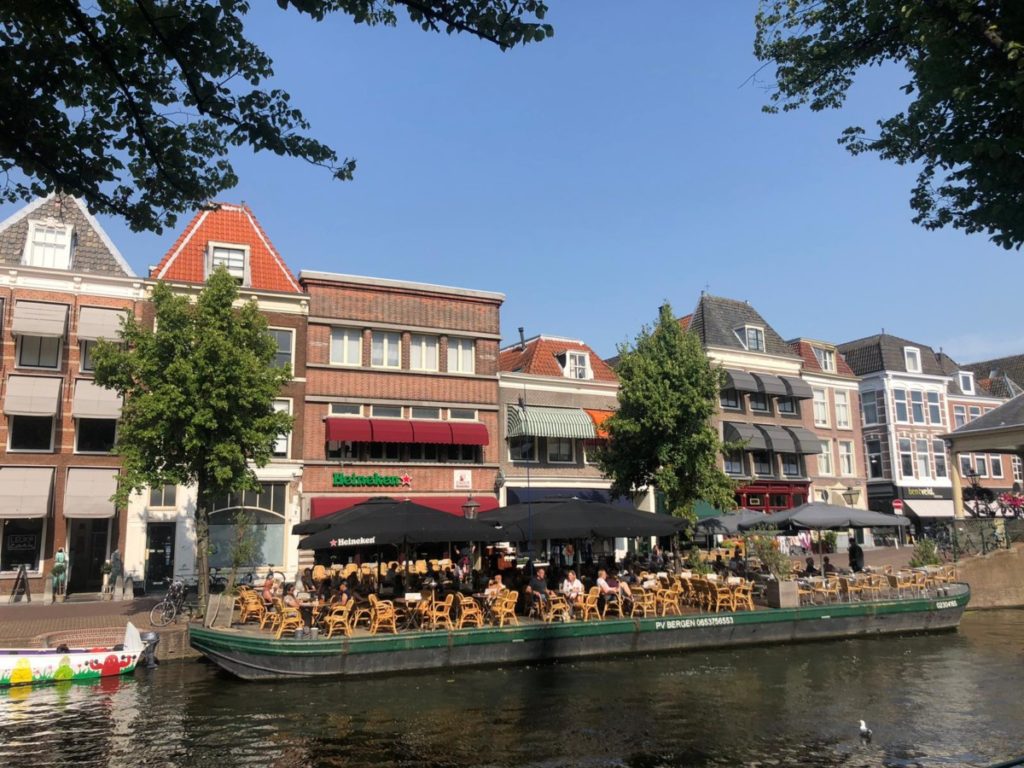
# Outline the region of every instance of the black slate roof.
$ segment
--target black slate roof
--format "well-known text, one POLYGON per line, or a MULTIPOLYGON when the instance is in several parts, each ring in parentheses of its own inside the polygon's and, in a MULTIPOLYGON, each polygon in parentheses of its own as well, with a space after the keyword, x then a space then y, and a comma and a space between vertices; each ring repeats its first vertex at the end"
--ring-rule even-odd
POLYGON ((921 373, 939 376, 947 375, 942 369, 934 351, 930 346, 887 334, 877 334, 872 336, 838 345, 838 348, 855 374, 860 375, 883 371, 907 372, 904 357, 904 347, 915 347, 920 351, 921 365, 921 373))
POLYGON ((991 389, 996 396, 1007 397, 1014 397, 1024 392, 1024 355, 1014 355, 965 365, 964 369, 974 372, 976 380, 989 380, 991 389))
POLYGON ((696 334, 705 348, 712 346, 745 351, 745 347, 734 330, 747 324, 764 328, 765 344, 765 354, 800 359, 779 335, 749 303, 703 293, 689 323, 689 330, 696 334))
POLYGON ((1024 395, 1018 395, 1009 401, 954 431, 954 435, 962 435, 994 429, 1024 426, 1024 395))

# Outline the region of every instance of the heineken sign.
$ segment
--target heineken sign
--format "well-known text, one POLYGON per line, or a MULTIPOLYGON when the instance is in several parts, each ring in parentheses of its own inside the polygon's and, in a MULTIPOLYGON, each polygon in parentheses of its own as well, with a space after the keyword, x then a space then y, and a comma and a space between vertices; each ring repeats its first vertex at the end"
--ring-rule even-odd
POLYGON ((407 487, 412 485, 412 477, 406 473, 400 476, 381 475, 375 472, 371 475, 347 474, 343 472, 334 472, 332 483, 333 487, 407 487))

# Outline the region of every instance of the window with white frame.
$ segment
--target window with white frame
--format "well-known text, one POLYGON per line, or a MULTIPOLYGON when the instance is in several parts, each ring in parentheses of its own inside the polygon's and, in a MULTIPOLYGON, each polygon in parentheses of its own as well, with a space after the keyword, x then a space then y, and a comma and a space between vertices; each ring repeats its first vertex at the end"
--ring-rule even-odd
POLYGON ((1016 483, 1024 482, 1024 467, 1021 460, 1018 456, 1013 456, 1011 459, 1011 463, 1013 478, 1016 483))
POLYGON ((92 340, 82 340, 80 343, 80 371, 85 372, 93 371, 94 367, 93 354, 96 347, 96 341, 92 340))
POLYGON ((901 467, 901 475, 905 478, 914 478, 914 472, 913 444, 911 438, 899 438, 898 443, 901 467))
POLYGON ((27 266, 66 270, 70 268, 74 239, 72 226, 53 221, 30 221, 27 240, 21 263, 27 266))
POLYGON ((590 371, 589 360, 589 356, 587 353, 578 351, 567 351, 566 356, 565 374, 568 378, 577 379, 587 379, 592 378, 590 371))
POLYGON ((784 476, 789 477, 795 477, 800 475, 800 464, 798 454, 788 453, 783 453, 781 456, 782 471, 784 476))
POLYGON ((853 445, 853 441, 838 441, 839 467, 840 474, 847 477, 855 475, 855 467, 853 445))
POLYGON ((79 418, 76 421, 75 448, 76 452, 81 453, 107 454, 113 452, 116 440, 117 419, 101 419, 79 418))
POLYGON ((959 459, 961 476, 965 478, 969 477, 973 472, 973 468, 970 454, 960 454, 959 459))
POLYGON ((243 285, 246 281, 246 265, 248 253, 248 246, 210 243, 210 274, 220 267, 225 268, 238 285, 243 285))
POLYGON ((864 426, 871 425, 878 423, 878 406, 875 392, 865 392, 862 397, 861 406, 864 426))
POLYGON ((733 409, 738 409, 741 407, 739 394, 737 390, 733 388, 728 388, 720 390, 720 404, 722 408, 733 409))
POLYGON ((448 341, 447 358, 447 368, 448 372, 471 374, 475 372, 475 343, 473 339, 449 337, 448 341))
POLYGON ((371 366, 375 367, 396 368, 401 368, 401 334, 396 332, 373 331, 371 338, 371 366))
POLYGON ((964 426, 967 422, 967 413, 966 406, 962 405, 954 405, 953 409, 954 417, 954 428, 958 428, 964 426))
POLYGON ((927 478, 931 477, 931 472, 929 458, 929 442, 927 439, 919 438, 915 440, 917 477, 922 478, 927 478))
POLYGON ((744 475, 745 471, 743 457, 743 453, 737 450, 731 453, 727 453, 724 457, 724 469, 727 474, 738 476, 744 475))
POLYGON ((869 479, 880 479, 885 477, 881 440, 873 439, 865 442, 868 464, 869 479))
POLYGON ((537 451, 537 438, 530 436, 519 436, 509 438, 508 442, 509 450, 509 460, 516 462, 536 462, 538 454, 537 451))
POLYGON ((908 373, 921 373, 921 358, 919 349, 912 347, 904 347, 905 366, 908 373))
POLYGON ((18 335, 17 343, 18 367, 27 367, 54 369, 59 367, 63 338, 18 335))
POLYGON ((817 347, 812 347, 813 352, 822 370, 828 372, 835 372, 835 354, 834 350, 817 347))
POLYGON ((1002 479, 1004 475, 1003 472, 1002 456, 997 454, 991 454, 989 458, 991 478, 1002 479))
POLYGON ((749 394, 750 409, 754 412, 766 413, 770 411, 769 400, 769 396, 765 393, 759 392, 749 394))
POLYGON ((439 338, 436 336, 420 334, 412 334, 410 338, 410 370, 438 371, 438 360, 439 338))
POLYGON ((976 474, 981 478, 985 478, 989 477, 987 456, 983 454, 977 454, 973 456, 976 474))
POLYGON ((972 372, 960 371, 958 375, 961 392, 968 395, 973 395, 975 391, 974 386, 974 375, 972 372))
POLYGON ((776 405, 777 409, 780 414, 796 414, 796 402, 795 398, 786 396, 778 396, 776 399, 776 405))
POLYGON ((749 325, 745 325, 734 330, 737 337, 747 351, 755 351, 764 352, 765 348, 764 329, 759 327, 749 325))
MULTIPOLYGON (((271 451, 272 455, 276 457, 289 457, 289 452, 291 431, 279 435, 274 442, 271 451)), ((273 411, 291 414, 291 400, 287 399, 277 399, 273 401, 273 411)))
POLYGON ((759 476, 769 477, 774 475, 770 454, 766 451, 754 451, 750 453, 753 464, 754 473, 759 476))
POLYGON ((978 418, 982 415, 981 406, 970 406, 968 410, 969 416, 969 422, 974 420, 978 418))
POLYGON ((331 416, 362 416, 362 406, 358 404, 342 403, 331 403, 329 409, 331 416))
POLYGON ((477 410, 470 408, 449 408, 448 415, 449 420, 477 420, 477 410))
POLYGON ((818 389, 816 388, 812 390, 813 400, 813 412, 814 424, 817 426, 828 426, 829 424, 827 391, 824 389, 818 389))
POLYGON ((833 453, 831 440, 822 440, 820 444, 820 450, 817 458, 819 475, 833 475, 833 453))
POLYGON ((928 413, 929 423, 935 425, 942 426, 944 422, 942 415, 942 410, 940 404, 940 395, 936 392, 927 392, 928 413))
POLYGON ((835 403, 836 423, 836 428, 851 428, 849 410, 849 396, 848 392, 840 390, 834 390, 833 395, 835 403))
POLYGON ((2 536, 0 536, 0 571, 14 572, 24 566, 28 572, 37 572, 41 570, 40 565, 46 530, 46 518, 9 518, 2 522, 2 536))
POLYGON ((150 507, 167 507, 172 508, 176 506, 176 485, 167 484, 150 488, 150 507))
POLYGON ((943 440, 935 438, 932 442, 932 449, 935 469, 934 476, 937 478, 947 478, 948 474, 945 445, 943 440))
POLYGON ((294 331, 291 329, 269 328, 268 331, 274 340, 276 345, 276 350, 273 362, 273 366, 279 368, 284 368, 292 365, 294 331))
POLYGON ((907 394, 905 389, 893 389, 893 397, 895 408, 895 418, 898 423, 909 423, 909 413, 907 403, 907 394))
POLYGON ((12 415, 8 417, 9 451, 53 452, 54 425, 55 420, 53 416, 40 416, 12 415))
POLYGON ((415 419, 436 420, 440 420, 440 408, 436 407, 431 407, 413 406, 411 409, 411 418, 415 419))
POLYGON ((403 418, 402 406, 392 405, 371 405, 371 416, 379 418, 403 418))
POLYGON ((922 424, 926 423, 924 412, 924 393, 914 389, 910 394, 911 398, 911 411, 912 419, 915 424, 922 424))
POLYGON ((549 463, 572 463, 574 460, 574 442, 572 439, 560 438, 547 438, 547 459, 549 463))
POLYGON ((354 328, 333 328, 331 334, 329 363, 333 365, 358 366, 362 365, 362 347, 363 335, 362 331, 354 328))
POLYGON ((601 441, 593 440, 588 440, 583 442, 583 456, 584 464, 591 465, 598 463, 598 459, 601 447, 601 441))

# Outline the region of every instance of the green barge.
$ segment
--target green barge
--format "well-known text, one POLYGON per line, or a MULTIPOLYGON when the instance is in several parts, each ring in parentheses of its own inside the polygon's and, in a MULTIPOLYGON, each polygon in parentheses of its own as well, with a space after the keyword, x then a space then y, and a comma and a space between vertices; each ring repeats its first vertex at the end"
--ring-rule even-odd
POLYGON ((967 584, 951 584, 936 595, 807 606, 796 608, 713 613, 697 613, 674 616, 559 623, 525 622, 518 626, 471 628, 449 631, 418 631, 321 639, 276 639, 251 628, 212 629, 195 626, 190 628, 190 645, 229 673, 246 680, 357 676, 473 666, 503 665, 615 655, 625 655, 827 640, 856 637, 956 630, 971 595, 967 584))

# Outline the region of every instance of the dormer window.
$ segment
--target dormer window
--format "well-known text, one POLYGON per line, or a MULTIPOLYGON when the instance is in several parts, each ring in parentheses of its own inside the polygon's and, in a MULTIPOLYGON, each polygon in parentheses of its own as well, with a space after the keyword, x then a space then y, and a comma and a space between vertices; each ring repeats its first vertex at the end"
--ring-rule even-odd
POLYGON ((835 373, 835 355, 834 350, 816 347, 812 347, 815 356, 822 371, 835 373))
POLYGON ((974 378, 973 372, 959 371, 959 383, 962 393, 966 395, 975 395, 974 378))
POLYGON ((911 373, 921 373, 921 361, 920 352, 917 348, 911 347, 905 347, 904 351, 906 372, 911 373))
POLYGON ((566 362, 564 368, 565 377, 576 379, 588 379, 592 378, 589 363, 589 355, 584 352, 578 352, 570 351, 566 353, 566 362))
POLYGON ((765 352, 764 332, 763 328, 749 325, 744 325, 734 331, 746 350, 750 351, 765 352))
POLYGON ((28 266, 66 270, 70 268, 74 240, 72 226, 63 224, 53 219, 43 220, 30 220, 28 234, 21 264, 28 266))
POLYGON ((239 285, 247 285, 248 262, 249 250, 248 246, 234 244, 216 243, 209 243, 208 276, 220 267, 224 267, 239 285))

